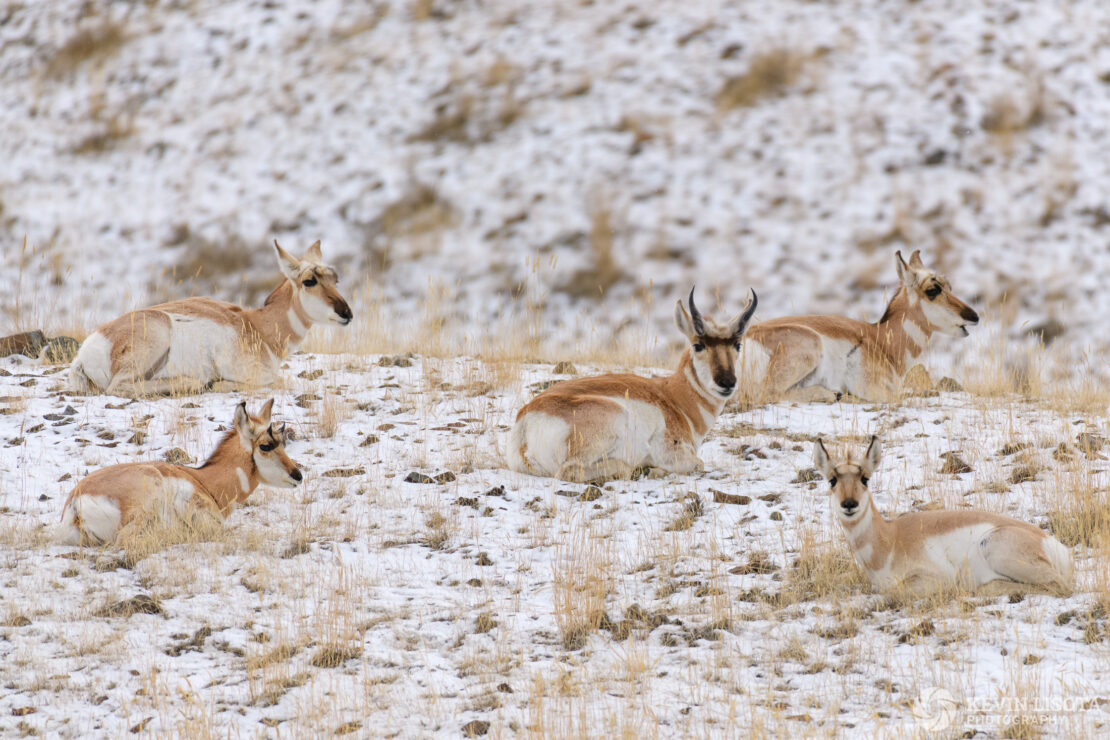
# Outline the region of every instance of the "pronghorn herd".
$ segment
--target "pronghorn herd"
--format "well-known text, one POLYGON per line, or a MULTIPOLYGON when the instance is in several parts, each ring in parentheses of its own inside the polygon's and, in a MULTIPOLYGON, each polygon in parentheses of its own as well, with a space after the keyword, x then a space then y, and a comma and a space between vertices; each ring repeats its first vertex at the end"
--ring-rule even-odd
MULTIPOLYGON (((521 408, 504 445, 507 467, 520 473, 580 481, 626 478, 644 469, 680 475, 702 471, 698 448, 729 401, 738 394, 747 400, 835 400, 846 394, 880 403, 898 397, 905 372, 936 332, 964 337, 979 315, 952 293, 948 280, 925 267, 918 251, 907 261, 895 253, 900 286, 877 324, 821 314, 785 317, 750 325, 758 303, 754 289, 744 310, 722 324, 697 309, 693 290, 675 306, 674 321, 688 342, 672 375, 659 378, 612 374, 562 381, 543 391, 521 408)), ((204 298, 190 298, 135 311, 100 326, 82 345, 69 373, 73 391, 130 396, 188 392, 273 383, 279 379, 280 361, 316 323, 349 324, 353 313, 337 289, 337 272, 322 262, 319 241, 297 259, 274 243, 283 281, 257 310, 204 298)), ((922 511, 887 520, 878 511, 867 487, 881 456, 877 437, 862 458, 832 459, 821 439, 814 446, 814 464, 829 483, 834 512, 844 529, 854 557, 876 587, 922 594, 952 585, 1048 588, 1060 592, 1069 589, 1072 567, 1069 549, 1036 527, 1002 515, 970 511, 922 511)), ((88 474, 71 492, 63 510, 59 539, 66 544, 112 544, 123 529, 145 513, 163 521, 203 510, 225 518, 261 484, 290 488, 303 480, 299 467, 286 455, 284 426, 271 423, 272 398, 255 416, 241 402, 235 409, 233 424, 206 463, 196 468, 160 462, 119 464, 88 474)))

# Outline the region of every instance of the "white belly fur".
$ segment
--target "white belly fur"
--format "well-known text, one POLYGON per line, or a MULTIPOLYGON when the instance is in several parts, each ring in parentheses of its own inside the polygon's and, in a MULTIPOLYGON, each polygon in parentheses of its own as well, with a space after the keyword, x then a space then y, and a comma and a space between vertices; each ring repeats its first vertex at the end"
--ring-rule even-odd
POLYGON ((988 563, 980 545, 981 541, 996 527, 992 524, 984 523, 953 530, 947 533, 929 538, 923 544, 923 550, 928 562, 935 570, 935 576, 951 583, 959 582, 973 587, 977 587, 1001 577, 988 563))

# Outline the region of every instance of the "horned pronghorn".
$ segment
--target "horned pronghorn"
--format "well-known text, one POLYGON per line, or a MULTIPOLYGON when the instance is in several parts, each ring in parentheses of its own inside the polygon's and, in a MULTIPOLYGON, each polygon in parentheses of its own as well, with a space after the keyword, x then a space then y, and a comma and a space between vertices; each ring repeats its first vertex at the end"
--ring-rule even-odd
POLYGON ((122 528, 143 512, 154 513, 163 518, 185 517, 193 507, 208 510, 224 519, 261 484, 291 488, 303 479, 297 464, 286 454, 284 425, 275 430, 270 421, 273 402, 270 398, 257 417, 248 414, 245 401, 236 407, 233 425, 204 465, 194 468, 160 461, 118 464, 94 472, 82 479, 70 493, 63 510, 58 540, 64 544, 111 544, 122 528))
POLYGON ((189 298, 134 311, 102 325, 85 340, 71 366, 70 385, 75 392, 100 392, 131 397, 142 395, 200 390, 219 380, 235 383, 273 382, 277 377, 280 360, 306 337, 311 324, 328 322, 345 325, 352 320, 352 311, 337 290, 337 272, 322 262, 319 240, 299 259, 289 254, 275 241, 276 255, 285 280, 269 295, 261 309, 244 309, 236 305, 204 297, 189 298))
POLYGON ((919 596, 947 587, 960 586, 973 589, 996 582, 1005 589, 1016 585, 1069 592, 1073 565, 1070 550, 1042 529, 1002 514, 978 511, 928 511, 904 514, 890 521, 880 516, 868 489, 868 483, 880 460, 880 441, 874 436, 862 460, 848 458, 833 463, 821 439, 814 444, 814 464, 828 480, 835 513, 845 531, 855 559, 874 585, 882 589, 902 589, 919 596))
POLYGON ((896 265, 901 284, 878 323, 872 324, 839 316, 807 315, 776 318, 753 325, 743 341, 742 396, 752 399, 773 400, 786 396, 801 400, 834 400, 845 392, 872 401, 890 400, 899 390, 902 381, 913 360, 923 352, 933 332, 967 337, 967 326, 978 323, 978 313, 952 294, 948 280, 924 267, 918 250, 914 252, 907 264, 896 251, 896 265))
POLYGON ((688 312, 680 299, 674 312, 675 323, 692 345, 683 352, 676 372, 667 378, 645 378, 630 374, 612 374, 559 382, 533 399, 520 410, 508 441, 507 457, 511 470, 578 481, 629 476, 636 467, 649 466, 684 474, 701 468, 696 449, 736 389, 735 366, 741 339, 758 303, 754 290, 745 310, 724 325, 698 312, 691 289, 688 312))

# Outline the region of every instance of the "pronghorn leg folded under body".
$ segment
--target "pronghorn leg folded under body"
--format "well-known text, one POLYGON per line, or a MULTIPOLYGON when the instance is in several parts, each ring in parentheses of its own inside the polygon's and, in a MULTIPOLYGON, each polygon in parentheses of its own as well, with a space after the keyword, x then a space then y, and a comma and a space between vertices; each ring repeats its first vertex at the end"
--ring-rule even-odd
POLYGON ((998 527, 980 541, 980 548, 986 561, 995 572, 1012 582, 1048 587, 1057 590, 1069 591, 1070 573, 1062 572, 1059 565, 1050 561, 1043 546, 1044 538, 1019 527, 998 527))
POLYGON ((129 398, 186 395, 193 395, 207 391, 207 384, 188 376, 179 376, 167 378, 141 379, 135 379, 121 375, 114 380, 105 391, 108 395, 112 395, 129 398))
MULTIPOLYGON (((803 382, 817 371, 821 357, 821 340, 817 333, 803 327, 784 327, 775 330, 763 339, 764 347, 769 350, 770 355, 762 385, 763 400, 777 399, 788 393, 798 393, 803 382)), ((835 392, 828 389, 821 389, 827 391, 835 398, 835 392)))
POLYGON ((567 462, 557 473, 556 478, 572 482, 599 482, 618 479, 626 479, 630 477, 634 468, 623 460, 608 458, 584 464, 578 461, 567 462))

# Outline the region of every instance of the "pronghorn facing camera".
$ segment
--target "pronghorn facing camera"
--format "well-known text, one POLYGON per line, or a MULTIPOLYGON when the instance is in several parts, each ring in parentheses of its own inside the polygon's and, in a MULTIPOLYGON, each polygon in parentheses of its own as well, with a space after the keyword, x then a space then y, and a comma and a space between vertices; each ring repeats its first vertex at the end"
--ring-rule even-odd
POLYGON ((917 250, 906 263, 896 251, 896 266, 901 284, 878 323, 872 324, 839 316, 805 315, 772 319, 753 326, 744 339, 742 396, 750 400, 775 400, 784 396, 800 400, 834 400, 845 392, 873 402, 890 400, 898 393, 907 370, 926 347, 933 332, 967 337, 967 325, 974 325, 980 320, 976 312, 952 293, 948 280, 924 267, 917 250))
POLYGON ((275 241, 276 256, 285 280, 272 292, 261 309, 244 309, 236 305, 204 297, 193 297, 131 312, 101 326, 84 341, 70 369, 70 387, 77 392, 99 392, 130 397, 152 394, 196 392, 220 380, 242 384, 275 382, 281 359, 304 339, 313 323, 349 324, 353 315, 347 303, 337 291, 337 271, 322 262, 319 240, 299 259, 289 254, 275 241))
POLYGON ((736 363, 741 339, 758 303, 754 290, 745 310, 723 325, 697 311, 691 289, 687 309, 679 299, 674 316, 678 328, 690 342, 673 375, 665 378, 645 378, 630 374, 613 374, 563 381, 543 392, 520 409, 508 441, 507 457, 511 470, 575 481, 628 477, 636 467, 648 466, 683 474, 700 469, 698 446, 736 389, 736 363))
POLYGON ((904 589, 918 597, 948 587, 978 588, 990 583, 1005 589, 1035 587, 1063 594, 1071 590, 1072 560, 1069 549, 1040 528, 1004 515, 979 511, 929 511, 904 514, 890 521, 880 516, 867 485, 880 460, 880 442, 874 436, 863 458, 832 461, 821 439, 814 444, 814 464, 829 482, 833 511, 846 532, 855 560, 879 589, 904 589))
POLYGON ((64 544, 104 545, 114 542, 121 528, 142 515, 155 515, 166 527, 176 520, 187 520, 195 510, 207 511, 224 519, 261 484, 287 488, 295 487, 303 478, 299 466, 285 453, 285 425, 275 429, 270 420, 273 403, 271 398, 256 417, 248 414, 245 402, 236 407, 233 425, 204 465, 195 468, 158 461, 115 465, 94 472, 82 479, 69 495, 63 510, 58 540, 64 544))

